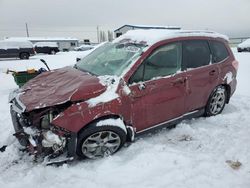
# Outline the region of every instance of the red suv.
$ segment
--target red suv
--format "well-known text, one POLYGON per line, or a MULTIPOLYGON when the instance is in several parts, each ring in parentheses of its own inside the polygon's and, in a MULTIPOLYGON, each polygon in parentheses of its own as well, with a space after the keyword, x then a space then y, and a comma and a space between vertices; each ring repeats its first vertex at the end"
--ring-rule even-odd
POLYGON ((230 99, 236 88, 236 76, 238 65, 230 48, 226 36, 211 32, 175 30, 171 31, 163 30, 135 30, 128 32, 112 42, 103 45, 81 60, 73 67, 67 67, 43 73, 30 81, 20 89, 15 91, 10 96, 12 118, 17 137, 20 143, 37 156, 50 156, 47 158, 54 158, 63 154, 67 153, 67 160, 77 157, 86 158, 96 158, 111 155, 117 151, 128 141, 133 141, 134 137, 153 129, 176 124, 184 119, 202 116, 212 116, 221 113, 225 105, 230 99))

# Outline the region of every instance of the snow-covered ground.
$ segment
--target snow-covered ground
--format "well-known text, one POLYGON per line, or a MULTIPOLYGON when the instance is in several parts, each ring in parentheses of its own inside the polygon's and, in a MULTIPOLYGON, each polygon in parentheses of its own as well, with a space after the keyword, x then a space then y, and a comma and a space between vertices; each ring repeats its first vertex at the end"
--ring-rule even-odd
POLYGON ((33 56, 30 60, 0 60, 0 147, 5 144, 9 145, 5 152, 0 152, 0 188, 6 188, 13 187, 17 188, 26 187, 58 187, 62 188, 67 187, 93 187, 104 188, 116 187, 123 188, 137 187, 150 188, 154 187, 171 188, 175 187, 196 188, 250 188, 250 86, 249 82, 250 64, 250 53, 237 53, 234 48, 235 55, 240 64, 238 75, 238 87, 236 92, 222 114, 215 117, 194 119, 195 120, 184 121, 175 128, 170 130, 163 130, 156 134, 146 136, 138 140, 128 147, 124 147, 121 151, 110 157, 93 161, 91 160, 83 161, 70 165, 66 164, 60 167, 51 167, 40 164, 34 163, 31 157, 24 153, 18 150, 19 144, 12 135, 14 131, 12 125, 9 112, 8 95, 16 86, 11 75, 3 73, 7 68, 17 70, 21 70, 29 68, 39 68, 43 64, 39 62, 39 58, 45 59, 51 68, 55 68, 64 66, 74 64, 76 56, 83 56, 82 52, 78 52, 60 53, 54 56, 46 55, 33 56), (236 170, 230 167, 228 160, 241 162, 241 166, 236 170))

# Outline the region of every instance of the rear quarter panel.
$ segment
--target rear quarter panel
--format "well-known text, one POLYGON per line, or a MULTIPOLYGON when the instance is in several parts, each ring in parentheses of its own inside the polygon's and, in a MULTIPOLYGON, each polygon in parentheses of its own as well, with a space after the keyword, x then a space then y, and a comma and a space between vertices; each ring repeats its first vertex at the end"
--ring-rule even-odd
POLYGON ((229 43, 224 42, 225 46, 226 46, 229 53, 229 57, 223 61, 219 63, 218 64, 220 71, 220 76, 221 84, 229 85, 230 87, 230 95, 232 96, 236 89, 237 83, 236 77, 237 75, 237 69, 232 65, 235 63, 239 63, 236 60, 232 51, 228 44, 229 43))

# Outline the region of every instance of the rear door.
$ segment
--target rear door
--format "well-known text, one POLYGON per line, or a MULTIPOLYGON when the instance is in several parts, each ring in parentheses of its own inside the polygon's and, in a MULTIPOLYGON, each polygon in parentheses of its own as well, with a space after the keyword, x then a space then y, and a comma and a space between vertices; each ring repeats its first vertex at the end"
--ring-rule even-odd
POLYGON ((131 107, 132 115, 131 119, 136 127, 137 131, 141 131, 170 120, 177 117, 181 116, 184 112, 185 85, 186 77, 184 72, 181 72, 181 65, 182 49, 181 43, 170 43, 162 46, 158 48, 149 55, 130 79, 130 90, 132 91, 130 96, 132 103, 131 107))
POLYGON ((208 98, 213 89, 217 86, 219 79, 219 69, 217 65, 212 63, 212 57, 209 45, 207 40, 188 40, 183 42, 183 64, 186 70, 187 76, 187 98, 185 104, 186 111, 192 111, 201 108, 205 106, 208 98))

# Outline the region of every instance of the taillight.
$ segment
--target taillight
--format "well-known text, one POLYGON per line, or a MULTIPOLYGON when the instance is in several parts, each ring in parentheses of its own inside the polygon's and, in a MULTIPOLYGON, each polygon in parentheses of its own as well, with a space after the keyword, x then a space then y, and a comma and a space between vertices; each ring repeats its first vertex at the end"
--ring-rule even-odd
POLYGON ((236 69, 237 72, 239 66, 239 62, 235 60, 232 62, 232 66, 236 69))

